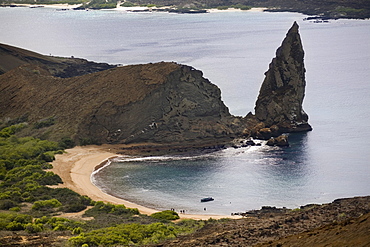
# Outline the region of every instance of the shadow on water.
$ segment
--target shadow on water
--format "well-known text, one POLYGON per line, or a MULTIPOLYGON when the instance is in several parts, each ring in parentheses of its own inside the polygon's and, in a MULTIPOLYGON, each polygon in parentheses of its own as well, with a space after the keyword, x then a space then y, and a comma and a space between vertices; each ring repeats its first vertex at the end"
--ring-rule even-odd
POLYGON ((289 139, 290 147, 284 147, 268 151, 270 156, 272 155, 280 158, 274 160, 270 167, 278 176, 295 178, 299 179, 307 173, 307 165, 308 157, 306 145, 307 141, 307 133, 294 133, 289 135, 289 139))
POLYGON ((311 169, 308 163, 309 161, 309 155, 307 149, 307 140, 308 138, 307 133, 295 133, 289 135, 289 140, 290 146, 282 148, 275 148, 271 150, 266 150, 265 155, 269 157, 275 157, 268 162, 269 163, 263 165, 263 179, 261 179, 261 184, 265 189, 265 196, 266 201, 274 202, 278 204, 278 205, 286 200, 292 202, 300 200, 305 192, 306 194, 307 187, 310 180, 311 169))

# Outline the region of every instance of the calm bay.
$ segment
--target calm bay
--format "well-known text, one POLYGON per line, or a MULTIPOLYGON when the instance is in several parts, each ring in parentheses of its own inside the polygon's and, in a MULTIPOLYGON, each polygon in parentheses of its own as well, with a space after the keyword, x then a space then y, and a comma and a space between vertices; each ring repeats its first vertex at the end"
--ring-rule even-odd
POLYGON ((350 197, 370 194, 370 111, 368 106, 370 102, 370 20, 333 20, 328 23, 315 23, 303 20, 306 16, 296 13, 228 12, 188 15, 161 13, 129 13, 117 11, 59 11, 47 8, 0 8, 0 42, 20 47, 44 54, 80 57, 95 61, 116 64, 133 64, 164 61, 173 61, 190 65, 204 72, 204 76, 221 88, 223 100, 233 114, 242 116, 253 110, 255 100, 269 64, 286 33, 294 21, 298 22, 305 52, 306 76, 307 83, 304 107, 310 118, 309 122, 314 128, 313 132, 290 135, 290 148, 271 148, 266 146, 224 150, 207 155, 180 157, 169 156, 146 159, 126 159, 120 162, 114 162, 94 175, 94 182, 106 192, 140 204, 160 209, 177 208, 193 213, 225 214, 259 208, 263 205, 295 207, 309 203, 325 203, 341 197, 350 197), (200 204, 200 197, 213 196, 216 201, 200 204))

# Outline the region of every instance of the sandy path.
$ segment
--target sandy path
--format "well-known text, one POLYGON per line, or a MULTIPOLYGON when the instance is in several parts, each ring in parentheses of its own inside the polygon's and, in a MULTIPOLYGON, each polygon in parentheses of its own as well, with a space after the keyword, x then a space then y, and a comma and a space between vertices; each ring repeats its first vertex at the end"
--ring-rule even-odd
MULTIPOLYGON (((94 168, 110 158, 118 156, 113 152, 109 151, 108 146, 87 146, 81 147, 79 146, 71 149, 67 149, 65 154, 60 155, 56 155, 56 160, 52 163, 53 167, 52 171, 60 176, 64 183, 58 187, 66 187, 82 195, 86 195, 96 201, 100 201, 109 202, 115 204, 123 204, 127 207, 132 208, 136 208, 143 214, 147 214, 149 215, 159 211, 149 208, 124 200, 107 194, 103 192, 91 182, 91 174, 96 169, 94 168)), ((205 220, 211 218, 215 219, 226 218, 240 218, 237 216, 213 215, 201 215, 179 214, 181 218, 188 218, 205 220)))

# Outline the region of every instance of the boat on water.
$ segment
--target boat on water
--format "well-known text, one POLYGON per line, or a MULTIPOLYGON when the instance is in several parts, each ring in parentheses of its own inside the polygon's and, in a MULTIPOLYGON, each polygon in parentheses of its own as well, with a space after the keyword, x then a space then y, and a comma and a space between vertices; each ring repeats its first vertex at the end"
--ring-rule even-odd
POLYGON ((214 198, 210 197, 206 197, 208 198, 203 198, 199 201, 204 202, 214 201, 214 198))

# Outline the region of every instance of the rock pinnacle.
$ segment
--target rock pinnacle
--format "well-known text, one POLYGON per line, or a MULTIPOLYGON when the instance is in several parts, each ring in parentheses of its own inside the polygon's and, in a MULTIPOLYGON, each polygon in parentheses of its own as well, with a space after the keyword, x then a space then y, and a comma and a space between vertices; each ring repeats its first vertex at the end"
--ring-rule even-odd
POLYGON ((305 93, 305 89, 306 83, 305 79, 304 52, 300 36, 298 31, 299 27, 295 21, 292 27, 291 27, 281 45, 276 52, 276 56, 269 65, 269 69, 265 74, 265 78, 262 84, 256 104, 255 109, 255 114, 258 120, 265 123, 268 126, 277 125, 281 131, 288 132, 292 132, 312 130, 311 126, 308 123, 308 116, 303 110, 302 105, 305 93))

